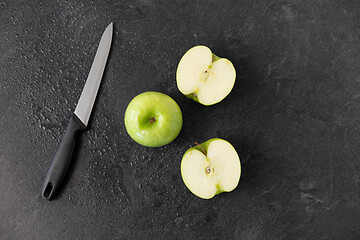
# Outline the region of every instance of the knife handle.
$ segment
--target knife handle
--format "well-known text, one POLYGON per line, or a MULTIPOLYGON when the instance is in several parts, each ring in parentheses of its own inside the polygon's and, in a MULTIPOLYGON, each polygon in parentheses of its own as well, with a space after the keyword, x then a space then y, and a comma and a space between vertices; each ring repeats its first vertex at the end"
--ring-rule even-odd
POLYGON ((76 136, 78 131, 87 129, 85 124, 73 113, 68 125, 64 136, 52 160, 45 179, 42 189, 42 195, 45 199, 50 200, 52 199, 54 195, 59 189, 63 181, 69 166, 72 156, 74 149, 76 136))

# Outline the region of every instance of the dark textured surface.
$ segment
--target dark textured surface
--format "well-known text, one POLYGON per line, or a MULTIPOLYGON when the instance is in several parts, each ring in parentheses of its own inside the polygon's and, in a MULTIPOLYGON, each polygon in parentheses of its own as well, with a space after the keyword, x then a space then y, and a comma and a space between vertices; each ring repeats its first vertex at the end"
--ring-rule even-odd
POLYGON ((346 239, 351 240, 360 239, 360 1, 312 1, 143 1, 0 1, 0 239, 346 239), (88 130, 82 135, 63 191, 51 202, 41 199, 40 192, 47 168, 65 131, 67 123, 81 92, 102 32, 111 20, 115 24, 112 50, 88 130), (220 137, 229 140, 237 150, 242 160, 242 176, 239 185, 233 192, 219 195, 211 200, 202 200, 191 194, 182 182, 180 171, 180 162, 183 154, 195 141, 202 142, 214 137, 220 137), (200 44, 207 45, 218 55, 230 59, 238 72, 234 89, 223 102, 206 108, 182 96, 176 87, 175 74, 178 61, 188 48, 200 44), (182 131, 174 142, 162 148, 145 148, 133 142, 126 133, 123 122, 126 106, 135 95, 148 90, 163 92, 174 98, 183 110, 184 123, 182 131))

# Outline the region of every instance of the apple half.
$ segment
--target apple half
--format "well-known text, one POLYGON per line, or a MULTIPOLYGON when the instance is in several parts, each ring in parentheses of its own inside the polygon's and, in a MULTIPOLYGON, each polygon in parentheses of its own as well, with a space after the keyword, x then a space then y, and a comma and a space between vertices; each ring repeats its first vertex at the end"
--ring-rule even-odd
POLYGON ((209 48, 205 46, 195 46, 186 52, 179 62, 176 75, 177 86, 181 93, 190 98, 204 105, 212 105, 221 101, 230 93, 235 83, 236 73, 234 66, 228 59, 221 58, 213 54, 209 48))
POLYGON ((241 171, 241 166, 239 157, 233 146, 225 140, 216 138, 207 141, 201 144, 194 143, 198 145, 189 149, 184 155, 181 162, 181 172, 183 181, 190 191, 197 196, 204 199, 209 199, 222 192, 229 192, 235 189, 239 182, 241 171))

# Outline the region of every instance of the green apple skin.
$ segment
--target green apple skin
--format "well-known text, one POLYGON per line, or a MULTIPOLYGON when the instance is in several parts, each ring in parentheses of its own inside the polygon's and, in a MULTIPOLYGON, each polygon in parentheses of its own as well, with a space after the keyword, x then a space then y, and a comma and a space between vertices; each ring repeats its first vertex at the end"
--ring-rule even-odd
MULTIPOLYGON (((191 191, 191 187, 189 187, 186 183, 184 179, 183 171, 183 161, 182 159, 181 166, 181 172, 183 180, 185 184, 190 191, 195 195, 201 198, 206 199, 210 199, 219 194, 223 192, 229 192, 235 189, 237 186, 240 179, 241 173, 241 165, 240 160, 239 158, 239 163, 240 173, 237 180, 237 184, 233 188, 226 191, 220 187, 218 185, 217 187, 217 191, 212 195, 208 197, 206 197, 200 196, 195 193, 192 191, 191 191)), ((234 150, 236 153, 236 151, 231 144, 227 141, 223 139, 219 138, 213 138, 211 139, 193 147, 187 150, 183 156, 183 159, 190 151, 195 150, 199 151, 203 153, 204 149, 207 153, 210 143, 216 140, 221 140, 226 142, 230 144, 234 150)))
POLYGON ((209 140, 204 142, 205 143, 200 143, 199 145, 195 145, 196 146, 192 147, 186 151, 184 155, 185 155, 192 150, 197 150, 201 152, 203 152, 203 149, 199 146, 200 144, 205 150, 206 152, 208 149, 209 144, 215 140, 222 140, 224 139, 217 138, 213 138, 209 140))
POLYGON ((126 110, 124 120, 126 129, 131 138, 138 143, 144 146, 151 147, 159 147, 170 143, 177 137, 181 130, 183 121, 182 114, 179 106, 172 98, 165 94, 157 92, 145 92, 136 96, 129 104, 126 110))
POLYGON ((196 94, 194 93, 190 93, 192 94, 185 95, 186 97, 195 101, 196 102, 200 103, 198 98, 196 94))
MULTIPOLYGON (((223 98, 217 100, 217 101, 210 104, 207 104, 200 102, 198 97, 197 96, 196 92, 191 93, 189 94, 185 94, 183 93, 186 97, 206 106, 212 105, 220 102, 229 94, 234 85, 235 84, 233 84, 230 90, 227 94, 223 96, 223 98)), ((228 59, 222 58, 218 56, 211 52, 212 54, 212 63, 210 64, 214 64, 217 61, 221 59, 224 60, 224 59, 227 60, 234 70, 235 73, 235 69, 232 64, 228 59)), ((200 45, 198 46, 196 46, 188 50, 184 55, 180 61, 180 63, 186 54, 188 52, 194 49, 195 48, 201 47, 205 47, 206 48, 210 50, 208 51, 211 51, 208 47, 200 45)), ((236 72, 234 75, 234 81, 235 83, 236 72)), ((211 66, 210 67, 211 69, 211 66)), ((178 76, 178 73, 177 74, 178 76)))

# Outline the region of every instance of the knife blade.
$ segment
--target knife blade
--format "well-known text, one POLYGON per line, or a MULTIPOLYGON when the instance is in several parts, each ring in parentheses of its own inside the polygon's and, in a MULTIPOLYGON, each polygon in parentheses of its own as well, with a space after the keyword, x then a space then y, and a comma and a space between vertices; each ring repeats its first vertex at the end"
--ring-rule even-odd
POLYGON ((71 117, 64 136, 52 160, 46 175, 42 189, 41 196, 48 200, 52 199, 61 186, 69 166, 72 156, 75 144, 76 136, 78 132, 86 129, 97 94, 102 77, 105 68, 111 45, 113 30, 113 23, 110 23, 103 33, 89 73, 86 82, 75 110, 71 117))

